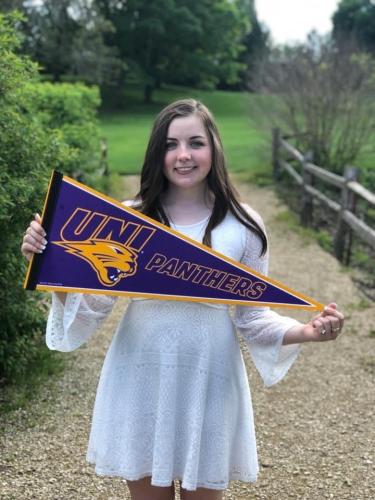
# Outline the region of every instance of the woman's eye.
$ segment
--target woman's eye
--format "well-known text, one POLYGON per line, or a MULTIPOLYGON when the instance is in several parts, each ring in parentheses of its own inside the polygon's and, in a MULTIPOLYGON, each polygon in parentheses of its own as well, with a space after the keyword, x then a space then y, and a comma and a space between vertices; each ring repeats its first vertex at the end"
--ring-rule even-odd
POLYGON ((204 143, 200 141, 193 141, 191 144, 192 147, 198 148, 204 146, 204 143))
POLYGON ((171 142, 169 143, 167 143, 166 146, 166 150, 170 150, 174 148, 175 146, 175 144, 171 142))

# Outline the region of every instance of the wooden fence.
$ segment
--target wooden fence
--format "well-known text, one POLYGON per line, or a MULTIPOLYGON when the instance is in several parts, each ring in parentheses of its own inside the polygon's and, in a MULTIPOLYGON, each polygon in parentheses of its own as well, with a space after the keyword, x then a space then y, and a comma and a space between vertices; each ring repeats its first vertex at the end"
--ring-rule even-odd
POLYGON ((358 182, 360 172, 358 168, 349 166, 345 168, 344 176, 340 176, 312 163, 309 154, 304 155, 290 144, 283 138, 279 129, 273 129, 273 173, 276 183, 279 179, 283 170, 290 175, 295 182, 301 189, 301 208, 300 215, 302 224, 311 225, 313 213, 313 202, 314 198, 337 214, 337 226, 335 232, 333 246, 336 257, 342 262, 349 263, 350 259, 352 232, 359 238, 375 250, 375 230, 367 224, 356 215, 356 208, 358 197, 363 199, 369 204, 375 207, 375 195, 358 182), (315 177, 320 179, 329 185, 339 189, 341 193, 340 203, 331 199, 313 186, 315 177), (284 157, 295 159, 301 166, 302 176, 284 157), (348 249, 345 257, 346 241, 349 241, 348 249))

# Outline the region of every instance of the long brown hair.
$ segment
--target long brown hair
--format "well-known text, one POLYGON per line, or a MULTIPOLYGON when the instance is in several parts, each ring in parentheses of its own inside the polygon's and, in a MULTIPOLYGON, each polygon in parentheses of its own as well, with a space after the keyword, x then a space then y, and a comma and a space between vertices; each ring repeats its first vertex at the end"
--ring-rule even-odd
POLYGON ((221 223, 229 210, 242 224, 259 236, 262 242, 262 256, 267 250, 267 239, 265 233, 259 225, 246 211, 242 206, 238 194, 229 178, 225 163, 223 148, 218 129, 210 112, 202 103, 193 99, 183 99, 170 104, 159 113, 155 120, 145 155, 141 176, 140 190, 135 199, 140 203, 136 208, 143 213, 170 227, 170 223, 161 202, 161 195, 167 190, 168 182, 163 171, 167 135, 170 124, 174 119, 196 114, 201 118, 209 139, 212 157, 212 164, 207 179, 208 188, 214 194, 214 206, 204 235, 203 242, 206 246, 211 246, 211 233, 214 228, 221 223))

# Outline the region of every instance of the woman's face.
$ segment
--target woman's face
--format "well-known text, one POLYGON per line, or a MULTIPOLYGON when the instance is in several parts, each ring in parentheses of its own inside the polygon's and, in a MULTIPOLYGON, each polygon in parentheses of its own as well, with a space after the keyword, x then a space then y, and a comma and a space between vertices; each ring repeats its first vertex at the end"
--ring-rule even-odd
POLYGON ((170 124, 167 135, 163 170, 164 174, 170 183, 181 188, 192 188, 206 182, 206 178, 211 168, 211 161, 212 157, 210 144, 208 136, 201 119, 198 115, 194 114, 188 116, 174 119, 170 124))

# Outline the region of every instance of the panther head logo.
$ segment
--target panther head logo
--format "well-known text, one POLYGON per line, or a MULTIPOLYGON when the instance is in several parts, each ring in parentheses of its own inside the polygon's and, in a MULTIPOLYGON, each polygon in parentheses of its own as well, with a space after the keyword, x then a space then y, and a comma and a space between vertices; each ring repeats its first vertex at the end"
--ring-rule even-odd
POLYGON ((86 260, 96 272, 99 280, 104 286, 114 286, 122 279, 135 274, 137 270, 137 254, 131 249, 119 243, 108 240, 91 239, 86 241, 76 242, 59 241, 54 243, 64 248, 69 253, 86 260))

